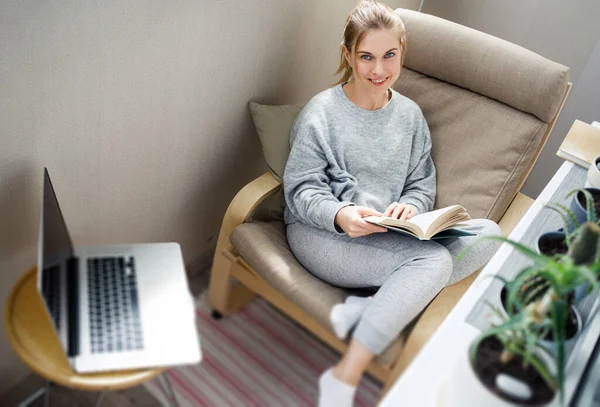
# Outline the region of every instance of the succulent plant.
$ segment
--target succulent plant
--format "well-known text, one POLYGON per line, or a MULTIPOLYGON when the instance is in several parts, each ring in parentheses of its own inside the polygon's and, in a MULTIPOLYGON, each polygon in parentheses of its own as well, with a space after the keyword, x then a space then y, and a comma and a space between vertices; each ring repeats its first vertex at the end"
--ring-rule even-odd
MULTIPOLYGON (((520 252, 532 260, 533 264, 524 268, 510 281, 503 280, 507 289, 506 308, 508 315, 500 326, 493 326, 483 332, 476 341, 472 355, 483 339, 492 335, 501 340, 504 345, 503 358, 509 360, 513 354, 517 354, 533 365, 548 382, 560 391, 561 400, 564 404, 564 388, 566 364, 565 351, 565 330, 568 310, 572 302, 575 289, 588 282, 590 291, 600 292, 598 281, 600 277, 600 222, 594 210, 593 197, 588 191, 579 189, 571 192, 569 195, 581 190, 586 198, 587 218, 581 225, 569 209, 559 204, 546 206, 559 213, 565 222, 565 231, 568 250, 567 254, 557 254, 550 256, 539 254, 524 245, 501 236, 483 236, 481 240, 493 239, 511 244, 520 252), (533 350, 537 345, 537 341, 550 331, 558 347, 555 357, 556 367, 556 378, 548 379, 548 371, 533 356, 533 350)), ((460 254, 459 259, 470 249, 460 254)))
POLYGON ((598 224, 591 222, 586 222, 580 227, 578 235, 570 248, 568 255, 573 261, 575 265, 591 264, 598 260, 600 253, 600 227, 598 224))

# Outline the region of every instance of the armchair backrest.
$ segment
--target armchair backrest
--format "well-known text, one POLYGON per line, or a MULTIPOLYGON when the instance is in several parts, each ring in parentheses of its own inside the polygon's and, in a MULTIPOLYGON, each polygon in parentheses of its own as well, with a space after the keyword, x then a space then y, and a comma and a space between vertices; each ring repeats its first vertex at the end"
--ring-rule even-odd
MULTIPOLYGON (((512 43, 440 18, 409 10, 397 9, 407 28, 407 51, 399 81, 394 86, 397 91, 415 101, 421 108, 431 131, 433 148, 432 155, 437 171, 437 187, 436 208, 454 204, 462 204, 473 217, 499 221, 526 179, 542 149, 561 109, 570 88, 567 68, 512 43)), ((250 107, 261 141, 265 158, 274 176, 281 181, 289 150, 289 134, 294 120, 301 109, 300 105, 266 106, 251 102, 250 107)), ((285 201, 279 195, 277 207, 285 201)))
POLYGON ((402 9, 397 9, 407 28, 407 52, 402 73, 394 88, 416 102, 423 111, 432 135, 432 154, 438 177, 436 207, 459 203, 466 207, 472 216, 499 220, 525 180, 539 155, 566 97, 569 87, 567 68, 516 45, 484 33, 429 15, 402 9))

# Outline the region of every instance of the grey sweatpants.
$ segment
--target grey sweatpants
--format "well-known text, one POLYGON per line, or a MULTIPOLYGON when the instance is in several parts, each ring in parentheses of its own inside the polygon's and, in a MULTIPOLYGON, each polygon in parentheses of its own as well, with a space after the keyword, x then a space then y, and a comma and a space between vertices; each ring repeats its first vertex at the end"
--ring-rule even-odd
MULTIPOLYGON (((352 239, 346 235, 339 235, 300 223, 295 223, 287 225, 287 236, 290 247, 298 261, 314 275, 335 286, 350 288, 379 288, 369 303, 353 334, 354 339, 376 354, 380 354, 444 287, 461 280, 484 266, 499 247, 500 242, 493 240, 482 240, 472 248, 470 252, 459 261, 455 258, 466 247, 470 245, 480 237, 464 237, 432 241, 421 241, 414 238, 393 232, 377 233, 352 239)), ((501 235, 501 230, 497 224, 487 219, 469 220, 467 229, 479 235, 501 235)))

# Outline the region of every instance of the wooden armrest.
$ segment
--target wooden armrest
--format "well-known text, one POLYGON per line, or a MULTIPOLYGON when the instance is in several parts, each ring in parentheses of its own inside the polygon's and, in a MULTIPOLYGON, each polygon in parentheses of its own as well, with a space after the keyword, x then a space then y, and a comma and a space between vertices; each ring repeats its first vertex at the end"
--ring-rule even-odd
POLYGON ((532 206, 534 200, 526 195, 519 192, 513 200, 502 218, 498 223, 502 231, 502 235, 506 237, 509 235, 528 209, 532 206))
POLYGON ((249 183, 238 192, 231 202, 224 216, 217 244, 217 252, 230 245, 229 241, 229 237, 234 229, 241 224, 247 221, 257 207, 266 199, 278 191, 281 187, 280 182, 276 180, 269 171, 249 183))
POLYGON ((225 214, 221 227, 213 260, 209 287, 208 300, 211 307, 225 316, 236 310, 250 299, 254 297, 254 293, 238 285, 235 294, 231 294, 230 273, 231 262, 235 259, 228 255, 229 251, 224 249, 230 248, 230 235, 235 228, 248 220, 254 211, 262 202, 281 188, 281 184, 268 172, 248 184, 238 192, 230 204, 225 214))

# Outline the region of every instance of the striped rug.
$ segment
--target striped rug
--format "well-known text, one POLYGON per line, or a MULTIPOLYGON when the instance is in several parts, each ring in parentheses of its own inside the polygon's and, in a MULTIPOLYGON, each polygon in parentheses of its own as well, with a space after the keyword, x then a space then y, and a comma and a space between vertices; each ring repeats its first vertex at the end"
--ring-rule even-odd
MULTIPOLYGON (((168 374, 181 407, 194 406, 315 406, 318 394, 317 381, 321 372, 333 365, 340 356, 302 328, 285 317, 261 299, 256 299, 242 311, 230 317, 216 321, 211 318, 209 309, 201 300, 197 306, 197 321, 203 356, 202 362, 198 366, 171 368, 168 374)), ((370 378, 364 378, 358 389, 355 406, 360 407, 375 406, 381 386, 370 378)), ((167 405, 155 382, 151 382, 145 386, 163 405, 167 405)))

